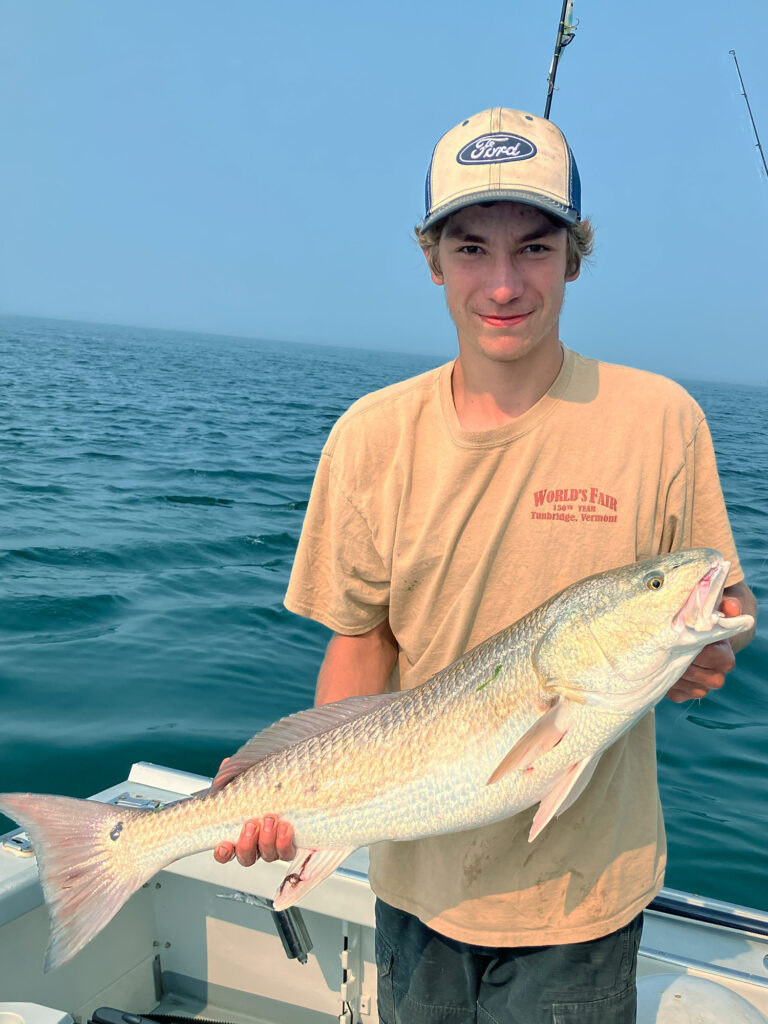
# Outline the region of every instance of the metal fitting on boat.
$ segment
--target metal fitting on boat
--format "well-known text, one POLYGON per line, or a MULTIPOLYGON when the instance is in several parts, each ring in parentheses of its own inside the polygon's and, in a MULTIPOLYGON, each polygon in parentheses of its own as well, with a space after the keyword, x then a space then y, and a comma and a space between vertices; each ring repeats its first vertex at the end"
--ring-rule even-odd
POLYGON ((307 963, 309 953, 313 947, 301 910, 297 907, 291 907, 283 911, 275 911, 272 900, 238 891, 234 891, 227 893, 217 893, 218 898, 229 899, 268 910, 272 917, 277 932, 282 942, 286 955, 290 959, 296 959, 303 964, 307 963))

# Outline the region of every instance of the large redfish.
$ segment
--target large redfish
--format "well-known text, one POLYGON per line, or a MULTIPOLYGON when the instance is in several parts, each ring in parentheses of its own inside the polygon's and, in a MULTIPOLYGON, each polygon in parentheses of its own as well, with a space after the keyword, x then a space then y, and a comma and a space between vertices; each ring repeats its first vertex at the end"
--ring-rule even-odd
POLYGON ((28 794, 0 795, 0 809, 23 825, 32 838, 52 925, 46 970, 64 964, 102 929, 134 891, 165 866, 183 856, 214 847, 222 839, 236 840, 244 820, 271 812, 293 822, 298 852, 277 892, 275 908, 287 908, 325 878, 356 848, 383 840, 406 840, 485 825, 539 804, 529 839, 572 804, 587 786, 602 751, 624 733, 664 695, 705 645, 752 628, 750 615, 726 618, 716 610, 730 566, 717 551, 703 549, 670 554, 592 576, 571 586, 475 648, 417 688, 400 693, 352 698, 287 717, 253 738, 228 761, 209 792, 157 812, 126 809, 90 801, 28 794))

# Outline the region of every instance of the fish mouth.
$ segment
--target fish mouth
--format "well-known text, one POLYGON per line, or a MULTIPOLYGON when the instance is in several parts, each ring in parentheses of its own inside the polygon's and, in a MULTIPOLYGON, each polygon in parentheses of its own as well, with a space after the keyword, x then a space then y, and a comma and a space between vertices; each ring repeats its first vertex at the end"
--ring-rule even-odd
POLYGON ((673 618, 673 628, 680 633, 687 629, 696 632, 707 632, 718 626, 724 625, 728 619, 717 610, 730 568, 730 561, 723 560, 714 562, 694 587, 682 607, 673 618))

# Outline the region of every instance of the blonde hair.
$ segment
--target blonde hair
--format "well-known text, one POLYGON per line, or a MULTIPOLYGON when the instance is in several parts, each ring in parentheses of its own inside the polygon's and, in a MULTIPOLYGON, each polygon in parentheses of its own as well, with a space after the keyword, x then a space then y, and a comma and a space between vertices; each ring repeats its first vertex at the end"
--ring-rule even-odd
MULTIPOLYGON (((566 227, 567 236, 566 276, 570 278, 578 274, 582 264, 594 251, 594 228, 587 217, 573 224, 565 224, 550 218, 558 226, 566 227)), ((438 251, 439 242, 448 218, 446 218, 425 229, 419 224, 415 225, 414 232, 416 240, 426 255, 430 268, 437 274, 441 274, 438 251)))

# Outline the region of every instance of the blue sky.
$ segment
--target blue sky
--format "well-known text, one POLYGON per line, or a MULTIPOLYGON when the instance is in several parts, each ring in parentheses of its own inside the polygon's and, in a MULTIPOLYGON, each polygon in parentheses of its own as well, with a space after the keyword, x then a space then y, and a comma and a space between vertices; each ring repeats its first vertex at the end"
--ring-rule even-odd
MULTIPOLYGON (((436 138, 467 115, 500 103, 542 113, 561 0, 524 0, 467 5, 466 0, 392 0, 383 6, 342 0, 333 3, 187 0, 0 0, 0 312, 122 323, 435 354, 436 362, 455 354, 455 333, 410 233, 422 213, 424 172, 436 138)), ((766 313, 768 194, 729 49, 736 49, 764 147, 768 144, 768 72, 764 0, 701 4, 677 0, 619 3, 614 0, 574 0, 579 33, 561 62, 552 116, 567 134, 581 169, 585 206, 599 231, 595 262, 569 290, 560 334, 581 352, 682 377, 768 384, 766 313)))

